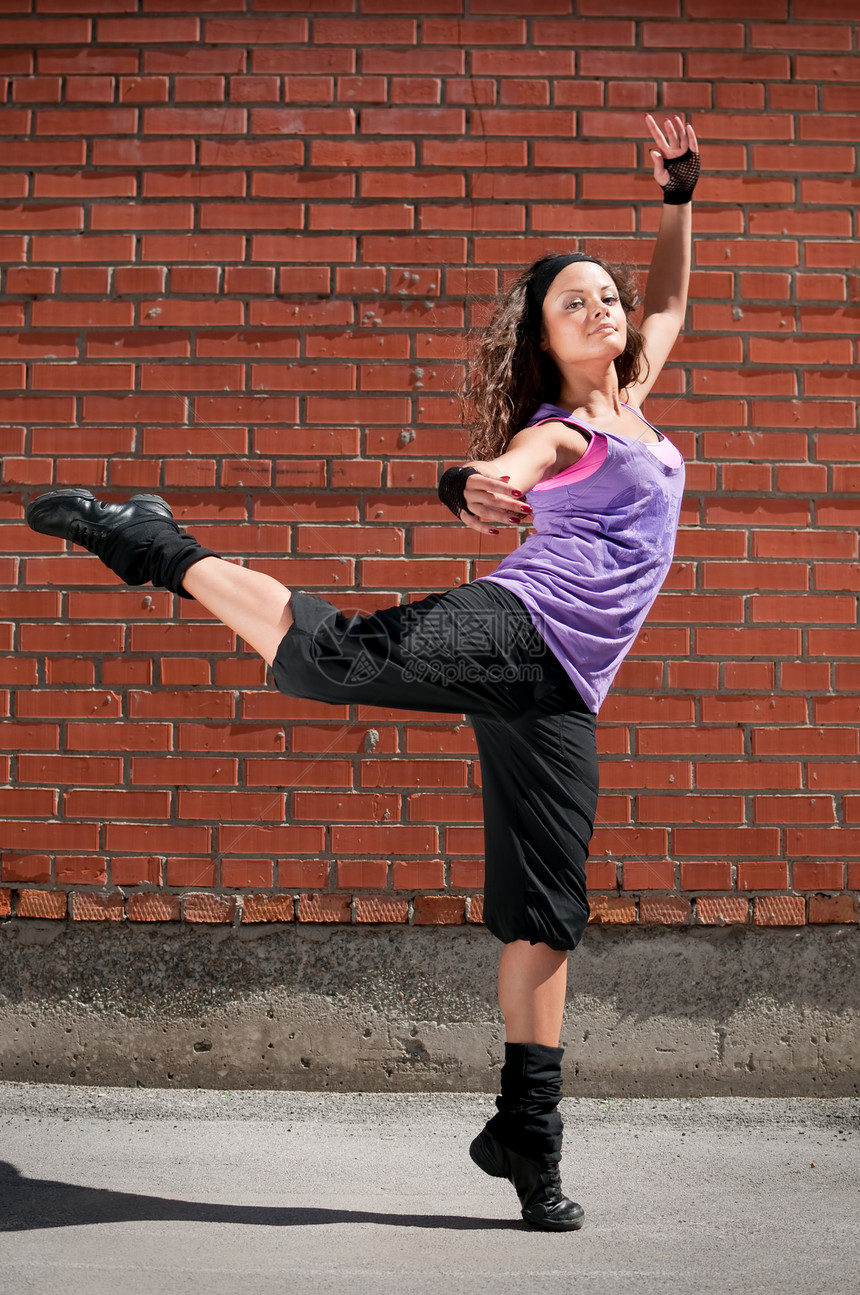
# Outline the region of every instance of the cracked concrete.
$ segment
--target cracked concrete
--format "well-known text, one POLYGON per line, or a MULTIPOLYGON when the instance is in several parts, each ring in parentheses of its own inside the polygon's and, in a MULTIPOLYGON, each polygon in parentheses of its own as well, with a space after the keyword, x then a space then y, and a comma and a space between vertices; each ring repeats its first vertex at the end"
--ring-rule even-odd
MULTIPOLYGON (((25 922, 0 924, 0 1078, 131 1086, 391 1091, 495 1091, 503 1050, 503 1032, 494 996, 498 945, 482 927, 215 926, 25 922)), ((567 1092, 583 1096, 790 1095, 851 1096, 860 1092, 860 935, 856 926, 759 931, 742 928, 668 930, 591 928, 570 962, 570 997, 563 1036, 567 1092)))

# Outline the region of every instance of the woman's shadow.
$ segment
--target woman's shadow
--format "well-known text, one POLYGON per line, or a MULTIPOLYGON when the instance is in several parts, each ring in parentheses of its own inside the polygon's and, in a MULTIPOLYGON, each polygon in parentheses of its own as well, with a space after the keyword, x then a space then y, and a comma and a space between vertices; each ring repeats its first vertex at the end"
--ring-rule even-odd
POLYGON ((135 1221, 163 1221, 238 1224, 275 1227, 302 1226, 342 1223, 363 1223, 416 1228, 441 1228, 455 1230, 498 1230, 521 1229, 526 1226, 518 1221, 447 1215, 403 1214, 307 1207, 278 1207, 224 1204, 189 1201, 88 1187, 65 1182, 25 1177, 12 1163, 0 1161, 0 1232, 15 1232, 39 1229, 135 1221))

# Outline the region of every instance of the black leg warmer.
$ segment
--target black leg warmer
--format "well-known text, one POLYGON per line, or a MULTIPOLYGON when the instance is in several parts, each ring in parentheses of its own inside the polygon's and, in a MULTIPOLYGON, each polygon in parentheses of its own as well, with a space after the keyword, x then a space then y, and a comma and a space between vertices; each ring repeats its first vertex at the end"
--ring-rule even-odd
POLYGON ((563 1122, 558 1107, 562 1094, 561 1061, 565 1050, 537 1044, 505 1044, 505 1061, 501 1074, 501 1094, 496 1100, 498 1112, 485 1127, 504 1146, 520 1155, 542 1163, 557 1164, 561 1158, 563 1122))
POLYGON ((191 566, 203 558, 218 555, 202 546, 193 536, 171 525, 153 527, 153 535, 147 554, 147 563, 152 584, 157 587, 164 588, 184 598, 192 599, 182 586, 182 578, 191 566))

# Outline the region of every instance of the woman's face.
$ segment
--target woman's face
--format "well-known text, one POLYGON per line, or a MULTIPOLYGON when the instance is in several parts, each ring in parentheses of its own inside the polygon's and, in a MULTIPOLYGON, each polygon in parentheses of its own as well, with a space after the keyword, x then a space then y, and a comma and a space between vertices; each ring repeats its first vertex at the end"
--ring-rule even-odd
POLYGON ((627 338, 627 320, 614 281, 602 267, 592 261, 573 262, 564 268, 551 283, 543 302, 541 333, 541 347, 553 360, 559 369, 600 361, 609 363, 624 351, 627 338))

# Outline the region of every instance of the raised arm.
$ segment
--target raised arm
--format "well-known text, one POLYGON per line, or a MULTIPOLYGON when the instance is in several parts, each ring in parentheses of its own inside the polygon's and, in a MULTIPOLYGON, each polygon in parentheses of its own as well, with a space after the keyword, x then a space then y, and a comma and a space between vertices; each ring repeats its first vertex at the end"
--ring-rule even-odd
POLYGON ((665 122, 662 132, 650 113, 646 120, 656 147, 651 151, 655 178, 664 190, 664 204, 648 277, 641 330, 649 371, 627 391, 629 403, 640 406, 658 378, 684 323, 692 256, 691 179, 694 186, 698 170, 698 144, 693 128, 679 117, 665 122))

